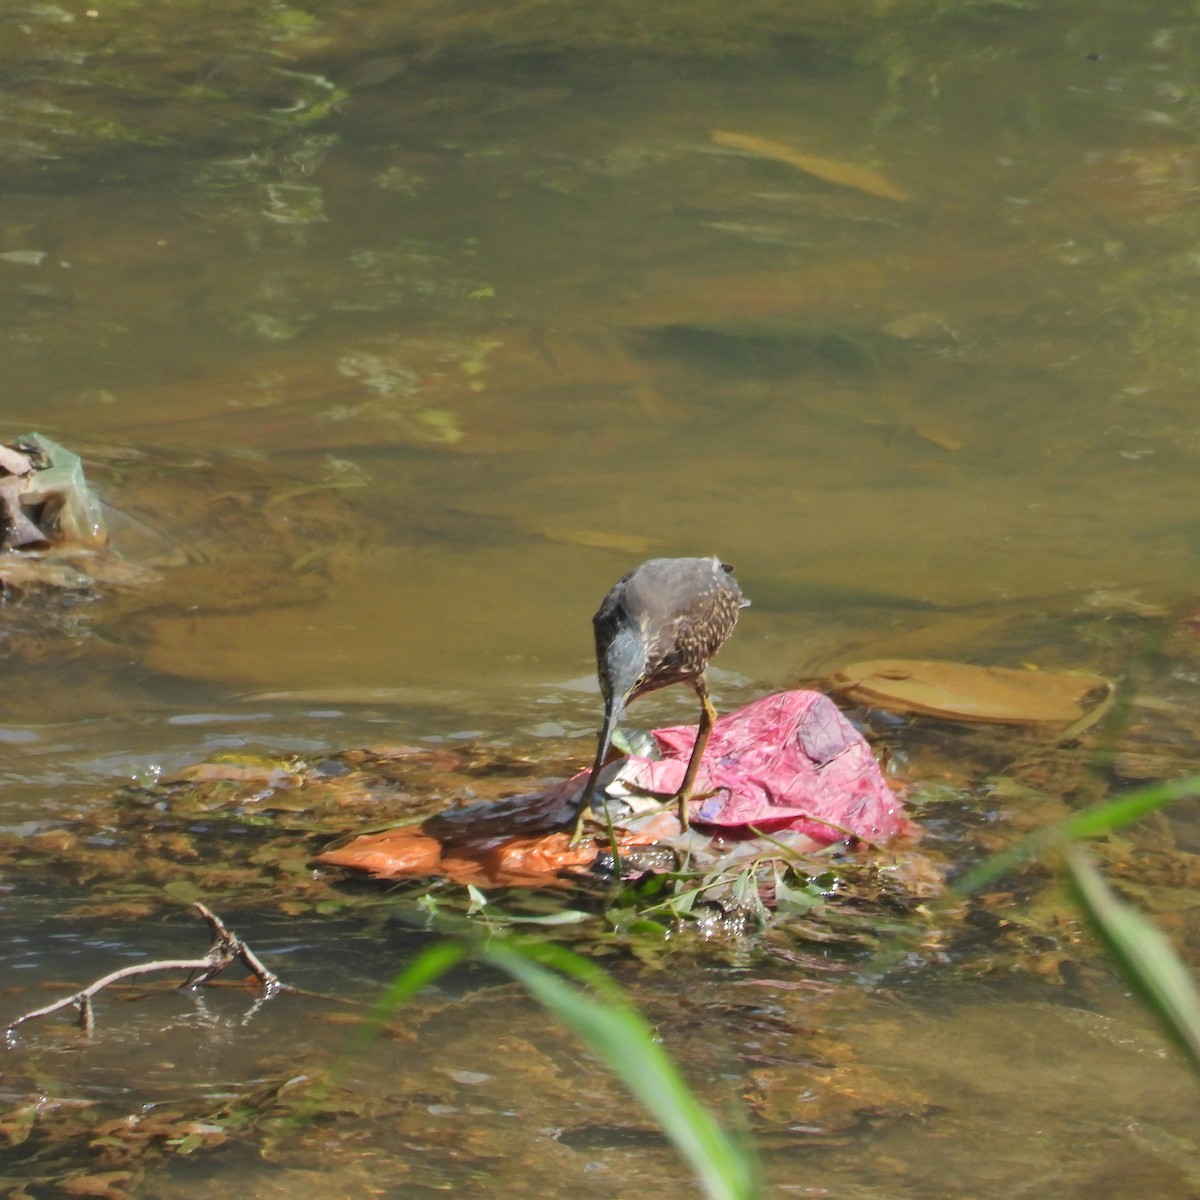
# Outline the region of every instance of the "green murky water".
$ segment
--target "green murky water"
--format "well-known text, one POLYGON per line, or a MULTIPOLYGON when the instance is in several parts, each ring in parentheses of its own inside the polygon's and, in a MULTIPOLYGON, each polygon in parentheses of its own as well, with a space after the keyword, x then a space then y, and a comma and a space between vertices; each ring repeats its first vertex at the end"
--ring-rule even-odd
MULTIPOLYGON (((919 655, 1097 670, 1145 687, 1139 778, 1194 769, 1197 648, 1178 618, 1195 607, 1200 124, 1196 15, 1170 4, 610 5, 171 4, 101 0, 96 5, 14 4, 0 14, 0 345, 8 436, 37 428, 82 454, 113 512, 114 546, 154 577, 82 604, 6 607, 0 824, 34 834, 124 781, 232 748, 308 751, 374 742, 465 740, 589 757, 596 716, 588 617, 610 582, 650 554, 721 553, 754 601, 714 675, 725 708, 854 657, 919 655)), ((1195 1085, 1095 960, 1079 980, 925 967, 878 991, 845 970, 825 981, 779 937, 760 954, 674 955, 658 970, 614 962, 703 1092, 756 1132, 774 1194, 877 1196, 1190 1196, 1196 1192, 1195 1085)), ((327 1155, 279 1137, 151 1170, 141 1194, 556 1195, 694 1194, 685 1172, 608 1079, 527 999, 464 977, 356 1075, 327 1155)), ((198 1016, 173 1001, 101 1030, 97 1046, 22 1061, 11 1086, 147 1099, 306 1070, 338 1053, 345 1032, 289 999, 242 1027, 243 1005, 222 996, 198 1016)), ((145 927, 56 919, 60 904, 9 872, 0 914, 0 962, 7 1007, 27 1007, 40 981, 86 978, 192 935, 189 917, 145 927)), ((296 983, 322 987, 333 963, 357 996, 391 977, 421 939, 305 920, 288 927, 248 913, 238 927, 296 983)), ((928 812, 933 847, 951 863, 960 830, 1023 819, 1014 798, 978 816, 928 812)), ((901 729, 892 740, 918 786, 954 757, 901 729)), ((1190 892, 1160 907, 1187 954, 1200 944, 1190 892)), ((1196 814, 1182 812, 1165 839, 1190 863, 1196 814)), ((646 700, 640 720, 690 715, 685 696, 646 700)))

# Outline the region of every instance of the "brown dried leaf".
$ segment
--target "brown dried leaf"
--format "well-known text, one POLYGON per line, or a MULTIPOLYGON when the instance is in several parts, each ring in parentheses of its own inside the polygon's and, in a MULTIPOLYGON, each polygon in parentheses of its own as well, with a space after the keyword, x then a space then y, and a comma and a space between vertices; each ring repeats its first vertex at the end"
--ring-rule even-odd
POLYGON ((959 451, 963 449, 965 444, 963 439, 956 434, 946 429, 930 426, 917 426, 914 431, 919 438, 948 451, 959 451))
POLYGON ((632 555, 648 553, 656 544, 650 539, 639 535, 603 530, 549 526, 541 528, 540 533, 551 541, 593 548, 613 550, 632 555))
POLYGON ((0 1115, 0 1141, 10 1148, 23 1144, 29 1137, 37 1122, 38 1106, 36 1101, 16 1107, 0 1115))
POLYGON ((78 848, 79 838, 70 830, 63 828, 53 828, 39 831, 27 839, 30 845, 43 852, 60 853, 68 853, 78 848))
POLYGON ((239 764, 224 762, 205 762, 183 768, 172 779, 180 781, 209 782, 219 781, 244 782, 259 785, 288 788, 298 786, 301 780, 297 774, 271 764, 239 764))
POLYGON ((1112 684, 1104 678, 1086 673, 1021 670, 930 660, 877 660, 849 665, 838 670, 828 681, 831 688, 852 702, 888 710, 952 720, 999 724, 1068 726, 1082 721, 1112 696, 1112 684))
POLYGON ((68 1177, 59 1181, 57 1186, 66 1194, 72 1196, 98 1197, 102 1200, 126 1200, 130 1194, 129 1187, 133 1180, 133 1174, 128 1171, 114 1171, 91 1174, 79 1174, 68 1177))
POLYGON ((753 135, 715 130, 710 137, 716 145, 784 163, 827 183, 856 190, 874 196, 900 202, 908 200, 910 194, 896 186, 877 170, 841 160, 806 154, 786 144, 753 135))

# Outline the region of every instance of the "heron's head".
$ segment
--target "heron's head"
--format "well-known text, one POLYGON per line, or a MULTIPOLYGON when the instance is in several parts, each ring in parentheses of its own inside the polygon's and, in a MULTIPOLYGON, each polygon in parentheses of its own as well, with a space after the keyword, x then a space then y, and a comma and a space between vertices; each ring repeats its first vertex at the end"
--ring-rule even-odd
POLYGON ((648 662, 648 647, 645 637, 639 629, 633 626, 623 626, 604 649, 599 673, 606 702, 618 714, 635 695, 645 680, 648 662))

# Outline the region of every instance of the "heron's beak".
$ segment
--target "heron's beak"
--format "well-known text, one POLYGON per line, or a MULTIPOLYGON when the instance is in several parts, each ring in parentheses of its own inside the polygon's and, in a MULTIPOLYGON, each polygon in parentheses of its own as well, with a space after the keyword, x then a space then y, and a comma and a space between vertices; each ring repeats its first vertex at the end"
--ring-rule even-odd
MULTIPOLYGON (((597 754, 582 793, 578 816, 571 839, 572 845, 581 839, 585 820, 591 815, 591 807, 600 772, 608 755, 614 731, 624 710, 627 697, 621 696, 606 696, 603 723, 599 739, 597 754)), ((610 831, 610 843, 616 846, 611 831, 611 820, 606 817, 610 831)))
POLYGON ((603 766, 609 752, 613 735, 626 707, 627 696, 613 696, 606 698, 602 728, 600 734, 597 754, 594 771, 598 771, 603 766))

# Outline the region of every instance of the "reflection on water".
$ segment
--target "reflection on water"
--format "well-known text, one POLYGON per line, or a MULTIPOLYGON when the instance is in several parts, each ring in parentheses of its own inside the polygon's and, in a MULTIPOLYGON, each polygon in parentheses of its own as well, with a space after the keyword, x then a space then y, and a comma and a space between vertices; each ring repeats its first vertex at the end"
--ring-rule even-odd
MULTIPOLYGON (((113 510, 115 547, 158 577, 61 604, 9 604, 0 719, 0 825, 21 832, 55 821, 111 785, 232 747, 272 753, 470 736, 521 747, 578 736, 581 762, 596 722, 589 616, 615 577, 647 555, 720 552, 754 601, 713 680, 723 708, 794 680, 834 657, 917 654, 1151 676, 1161 689, 1136 723, 1147 746, 1127 778, 1192 766, 1195 640, 1161 632, 1194 592, 1197 338, 1195 24, 1170 5, 746 5, 494 7, 358 4, 339 12, 223 2, 210 6, 21 6, 0 17, 9 83, 1 93, 0 346, 9 436, 37 427, 80 453, 113 510)), ((1188 1081, 1113 994, 1076 1003, 941 982, 874 997, 846 984, 836 1005, 805 1009, 802 970, 776 979, 788 1042, 735 1045, 743 1025, 714 1018, 736 982, 716 968, 700 982, 713 1008, 673 1045, 723 1094, 749 1096, 778 1193, 1093 1195, 1110 1191, 1194 1192, 1188 1081), (825 1070, 798 1030, 852 1045, 855 1063, 825 1070)), ((692 1193, 680 1169, 603 1079, 518 996, 468 993, 463 1005, 425 1013, 429 1036, 358 1080, 384 1121, 361 1135, 388 1167, 420 1160, 414 1188, 514 1189, 692 1193), (507 1085, 496 1064, 510 1051, 525 1064, 507 1085)), ((57 949, 38 934, 56 910, 12 875, 1 908, 6 976, 99 974, 109 953, 152 953, 139 927, 57 949)), ((269 1075, 299 1039, 317 1060, 337 1047, 289 1002, 228 1033, 233 1075, 243 1049, 269 1075)), ((171 1036, 138 1055, 107 1036, 62 1071, 116 1090, 134 1066, 153 1093, 171 1036)), ((320 1163, 298 1161, 277 1175, 256 1167, 256 1192, 330 1190, 320 1163)), ((412 949, 374 963, 375 932, 346 940, 364 995, 412 949)), ((172 1194, 240 1185, 235 1168, 176 1166, 172 1194)), ((326 961, 331 932, 318 924, 298 932, 293 960, 326 961)), ((680 718, 687 700, 667 695, 640 703, 639 721, 680 718)), ((639 998, 664 1007, 679 983, 649 975, 639 998)), ((898 732, 896 750, 922 764, 918 735, 898 732)), ((373 1186, 342 1164, 341 1194, 373 1186)))

